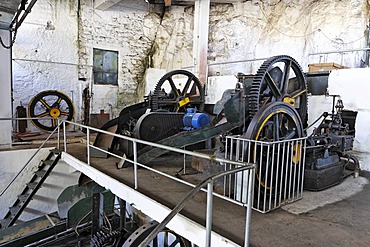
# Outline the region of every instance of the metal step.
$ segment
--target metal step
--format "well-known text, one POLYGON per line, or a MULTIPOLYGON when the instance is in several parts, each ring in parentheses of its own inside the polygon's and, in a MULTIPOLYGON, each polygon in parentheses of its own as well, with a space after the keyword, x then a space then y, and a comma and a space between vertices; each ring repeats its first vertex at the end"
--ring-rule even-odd
POLYGON ((56 148, 49 151, 56 155, 59 155, 62 151, 56 148))
POLYGON ((48 165, 52 165, 54 161, 55 160, 50 160, 52 159, 48 160, 44 160, 40 161, 43 163, 41 164, 48 165))
POLYGON ((46 171, 42 170, 38 170, 40 171, 36 171, 35 174, 39 177, 43 177, 46 173, 46 171))
POLYGON ((19 202, 20 200, 22 203, 25 202, 30 195, 28 194, 24 194, 22 195, 18 195, 19 202))
POLYGON ((9 210, 11 214, 12 215, 13 215, 17 214, 20 209, 20 206, 12 206, 14 207, 10 207, 9 210))
POLYGON ((5 228, 6 228, 11 220, 10 218, 5 218, 7 219, 1 219, 0 222, 0 229, 5 228))
POLYGON ((27 187, 30 189, 35 189, 35 187, 36 187, 38 183, 37 182, 33 182, 31 183, 27 183, 27 187))

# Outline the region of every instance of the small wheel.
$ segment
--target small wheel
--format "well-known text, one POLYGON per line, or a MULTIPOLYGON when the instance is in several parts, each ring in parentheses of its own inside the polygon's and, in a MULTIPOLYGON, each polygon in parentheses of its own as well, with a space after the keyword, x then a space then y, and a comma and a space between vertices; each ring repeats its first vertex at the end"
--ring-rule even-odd
POLYGON ((61 92, 53 90, 48 90, 40 93, 33 97, 29 103, 28 112, 29 117, 34 118, 39 118, 31 120, 31 121, 36 127, 44 131, 53 131, 57 126, 57 118, 66 120, 71 121, 74 115, 74 107, 72 102, 68 96, 61 92))
POLYGON ((167 110, 173 112, 186 112, 186 108, 192 108, 196 107, 198 110, 202 111, 204 107, 205 97, 204 90, 199 80, 195 75, 188 71, 184 70, 175 70, 166 74, 160 79, 155 88, 153 94, 151 98, 151 109, 154 111, 161 109, 167 110))
MULTIPOLYGON (((296 110, 289 104, 282 102, 272 102, 262 107, 253 118, 249 126, 245 135, 247 139, 266 142, 281 141, 303 137, 303 128, 300 117, 296 110)), ((275 150, 275 152, 265 144, 257 143, 252 143, 250 156, 257 165, 256 168, 256 181, 259 181, 255 185, 260 193, 270 195, 277 191, 280 191, 280 187, 284 178, 280 178, 278 173, 285 169, 285 171, 291 171, 291 167, 283 165, 288 163, 286 159, 283 163, 283 156, 279 155, 281 150, 275 150)), ((292 152, 291 159, 292 164, 297 164, 300 160, 301 153, 298 144, 296 144, 291 147, 292 152)), ((297 174, 296 178, 300 177, 297 174)))
POLYGON ((289 56, 282 55, 272 57, 266 60, 261 66, 254 77, 249 97, 249 111, 252 118, 255 115, 261 107, 270 102, 285 102, 293 106, 297 111, 305 128, 307 125, 307 91, 306 80, 302 69, 296 60, 289 56))
MULTIPOLYGON (((172 231, 167 229, 164 229, 154 238, 150 245, 151 246, 162 246, 183 247, 189 247, 192 245, 189 241, 172 231)), ((122 247, 135 247, 142 243, 147 236, 151 233, 158 224, 155 220, 139 227, 136 231, 132 233, 128 239, 125 242, 122 247)))

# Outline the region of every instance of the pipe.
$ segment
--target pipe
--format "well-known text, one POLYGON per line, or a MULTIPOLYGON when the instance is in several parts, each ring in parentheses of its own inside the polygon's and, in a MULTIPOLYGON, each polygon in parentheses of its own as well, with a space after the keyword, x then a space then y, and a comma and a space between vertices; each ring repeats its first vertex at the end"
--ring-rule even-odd
POLYGON ((356 179, 359 175, 360 171, 360 167, 358 159, 354 156, 350 154, 342 152, 338 152, 339 156, 345 158, 349 159, 347 160, 352 160, 352 161, 354 165, 354 176, 356 179))

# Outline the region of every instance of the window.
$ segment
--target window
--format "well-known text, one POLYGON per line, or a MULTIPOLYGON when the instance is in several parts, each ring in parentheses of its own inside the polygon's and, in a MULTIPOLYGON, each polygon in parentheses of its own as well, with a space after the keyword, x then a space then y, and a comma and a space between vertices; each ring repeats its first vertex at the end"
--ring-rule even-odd
POLYGON ((99 84, 118 85, 118 53, 117 51, 113 51, 97 49, 93 48, 93 70, 94 82, 95 84, 99 84))

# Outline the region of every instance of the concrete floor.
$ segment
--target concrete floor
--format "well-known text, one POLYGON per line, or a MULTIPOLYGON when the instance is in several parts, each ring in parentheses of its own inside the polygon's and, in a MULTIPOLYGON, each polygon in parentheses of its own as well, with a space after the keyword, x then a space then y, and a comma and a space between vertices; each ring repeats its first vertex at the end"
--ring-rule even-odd
MULTIPOLYGON (((305 192, 302 200, 265 214, 253 211, 250 233, 250 246, 370 246, 370 185, 368 181, 370 177, 370 172, 361 172, 361 177, 355 179, 351 177, 339 186, 320 192, 305 192)), ((213 230, 242 245, 244 228, 245 209, 224 201, 214 200, 214 221, 213 230)), ((139 185, 141 191, 169 207, 174 207, 177 203, 190 189, 179 185, 174 185, 158 176, 140 168, 139 175, 139 185)), ((132 168, 125 168, 117 171, 116 164, 118 160, 106 159, 93 159, 94 166, 108 174, 128 184, 132 184, 132 168)), ((205 195, 198 195, 182 212, 182 214, 200 223, 204 223, 205 195)), ((173 166, 168 166, 168 161, 161 160, 155 168, 174 175, 182 168, 181 162, 173 166)), ((69 149, 78 158, 82 160, 86 157, 83 150, 75 146, 69 149)))

